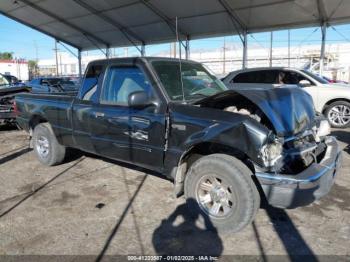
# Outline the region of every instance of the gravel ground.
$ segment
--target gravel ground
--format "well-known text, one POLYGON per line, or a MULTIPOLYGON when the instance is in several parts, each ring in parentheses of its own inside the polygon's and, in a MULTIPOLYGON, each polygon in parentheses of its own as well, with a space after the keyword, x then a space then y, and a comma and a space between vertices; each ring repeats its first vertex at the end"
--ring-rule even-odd
POLYGON ((171 182, 115 162, 97 158, 74 151, 63 165, 52 167, 45 167, 36 160, 33 150, 28 149, 28 138, 26 132, 1 128, 0 136, 0 255, 91 255, 95 257, 106 255, 126 255, 185 254, 240 255, 260 255, 263 259, 271 255, 286 255, 291 258, 295 255, 308 255, 312 257, 322 255, 350 256, 350 147, 350 130, 334 130, 333 134, 337 136, 343 149, 343 166, 329 195, 309 206, 291 210, 283 210, 272 208, 260 209, 254 223, 240 233, 219 235, 214 232, 209 232, 188 219, 183 197, 177 199, 173 198, 171 182))

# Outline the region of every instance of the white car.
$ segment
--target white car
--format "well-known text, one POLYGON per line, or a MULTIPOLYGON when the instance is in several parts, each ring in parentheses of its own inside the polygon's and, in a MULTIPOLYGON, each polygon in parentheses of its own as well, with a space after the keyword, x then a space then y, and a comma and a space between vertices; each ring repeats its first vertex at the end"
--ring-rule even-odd
POLYGON ((245 69, 232 72, 222 79, 222 80, 230 89, 241 88, 257 87, 256 83, 260 87, 270 86, 280 87, 286 85, 298 85, 298 87, 302 88, 312 96, 316 111, 323 113, 327 118, 333 127, 341 128, 350 127, 350 85, 338 84, 331 84, 324 79, 306 70, 302 70, 290 68, 278 67, 269 67, 267 68, 257 68, 245 69), (254 83, 254 85, 249 84, 254 83))

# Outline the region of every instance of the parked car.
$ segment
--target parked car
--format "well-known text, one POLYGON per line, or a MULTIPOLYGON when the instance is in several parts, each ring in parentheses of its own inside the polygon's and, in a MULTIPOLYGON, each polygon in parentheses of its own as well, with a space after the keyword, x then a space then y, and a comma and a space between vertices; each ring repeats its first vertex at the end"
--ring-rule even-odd
POLYGON ((55 92, 77 92, 79 87, 76 83, 72 81, 65 77, 38 77, 40 78, 35 78, 31 80, 28 84, 28 86, 32 88, 32 92, 44 92, 48 93, 55 92))
POLYGON ((261 196, 272 205, 283 208, 292 208, 309 204, 329 192, 339 167, 340 153, 336 139, 329 135, 330 127, 324 116, 315 113, 311 97, 301 89, 293 88, 246 90, 231 91, 199 63, 188 61, 181 62, 181 67, 178 59, 142 57, 93 61, 89 65, 77 96, 62 94, 19 94, 16 98, 19 125, 31 134, 31 144, 39 161, 49 166, 61 163, 65 156, 66 148, 75 148, 101 156, 125 162, 157 172, 174 181, 174 191, 178 195, 184 192, 190 206, 189 211, 209 217, 219 231, 239 231, 253 220, 259 208, 261 196))
POLYGON ((0 74, 1 76, 7 80, 7 84, 13 86, 24 86, 25 84, 20 80, 16 77, 12 75, 4 74, 0 74))
POLYGON ((341 128, 350 127, 350 87, 342 84, 331 84, 326 80, 306 70, 303 70, 280 67, 268 68, 255 68, 240 70, 232 72, 225 77, 222 81, 231 89, 240 88, 261 87, 273 85, 275 87, 280 87, 284 85, 297 85, 310 94, 313 99, 316 111, 323 113, 333 127, 341 128), (256 85, 251 85, 252 82, 256 85))
POLYGON ((29 88, 25 87, 26 86, 12 85, 12 84, 5 75, 0 74, 0 124, 6 124, 15 123, 16 118, 16 114, 14 106, 14 98, 16 94, 23 92, 29 92, 29 88))

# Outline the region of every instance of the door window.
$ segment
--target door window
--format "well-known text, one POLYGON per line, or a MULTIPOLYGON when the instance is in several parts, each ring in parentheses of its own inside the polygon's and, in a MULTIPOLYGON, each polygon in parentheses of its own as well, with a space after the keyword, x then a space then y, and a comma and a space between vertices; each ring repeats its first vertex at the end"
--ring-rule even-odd
POLYGON ((284 71, 283 74, 284 74, 283 81, 284 84, 297 85, 302 81, 305 80, 309 82, 313 85, 315 84, 308 78, 297 72, 291 71, 284 71))
POLYGON ((260 70, 262 71, 257 71, 247 72, 239 74, 235 77, 233 79, 230 83, 252 83, 269 84, 273 84, 275 83, 278 76, 278 74, 277 70, 260 70))
POLYGON ((106 104, 112 104, 124 106, 128 106, 128 99, 130 94, 137 91, 143 91, 147 93, 151 98, 152 94, 151 87, 147 79, 142 71, 137 67, 111 67, 108 71, 105 81, 101 96, 101 103, 106 104))

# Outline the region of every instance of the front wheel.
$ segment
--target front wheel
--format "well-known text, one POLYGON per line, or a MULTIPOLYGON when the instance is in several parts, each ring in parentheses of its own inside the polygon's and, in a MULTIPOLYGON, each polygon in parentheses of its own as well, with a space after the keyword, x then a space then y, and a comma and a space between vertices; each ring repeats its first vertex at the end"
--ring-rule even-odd
POLYGON ((191 167, 185 179, 185 196, 189 206, 189 210, 196 218, 200 214, 215 228, 220 232, 238 232, 253 221, 260 205, 260 196, 256 187, 251 177, 252 173, 244 163, 234 157, 222 154, 212 154, 214 155, 205 156, 196 161, 191 167))
POLYGON ((345 101, 338 101, 333 103, 328 106, 325 112, 326 117, 330 123, 332 127, 339 128, 345 128, 350 126, 350 103, 349 103, 345 101))
POLYGON ((52 166, 60 163, 64 160, 65 154, 65 147, 59 144, 49 124, 47 123, 41 123, 35 127, 33 134, 33 138, 34 151, 36 154, 39 161, 43 164, 48 166, 52 166))

